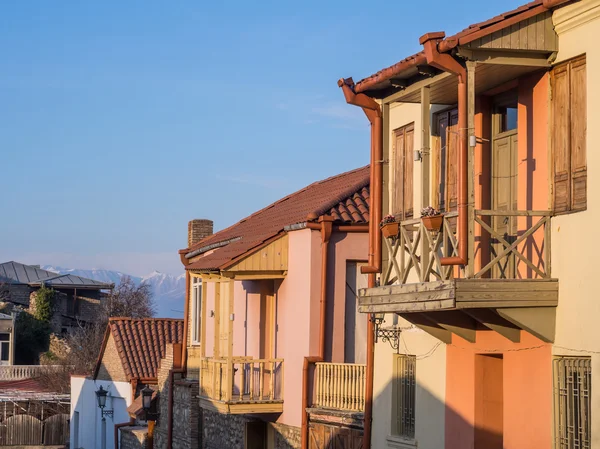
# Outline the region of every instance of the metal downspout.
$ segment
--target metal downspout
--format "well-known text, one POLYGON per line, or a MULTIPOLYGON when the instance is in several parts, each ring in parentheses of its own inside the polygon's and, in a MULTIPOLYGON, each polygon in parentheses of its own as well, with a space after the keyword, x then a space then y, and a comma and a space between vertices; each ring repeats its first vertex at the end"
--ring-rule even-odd
POLYGON ((466 265, 468 260, 468 159, 467 90, 467 73, 465 68, 455 59, 447 53, 439 53, 438 44, 443 41, 445 34, 442 32, 426 33, 419 39, 424 48, 428 64, 446 72, 454 74, 458 77, 458 126, 459 130, 458 173, 459 180, 458 185, 458 256, 452 257, 444 257, 440 260, 442 265, 466 265))

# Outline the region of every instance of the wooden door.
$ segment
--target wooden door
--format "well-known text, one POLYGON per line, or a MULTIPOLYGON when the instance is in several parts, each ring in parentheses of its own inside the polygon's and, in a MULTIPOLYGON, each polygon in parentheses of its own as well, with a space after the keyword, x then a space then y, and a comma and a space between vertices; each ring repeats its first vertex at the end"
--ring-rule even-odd
MULTIPOLYGON (((263 281, 263 286, 261 295, 260 314, 260 335, 259 358, 263 360, 275 358, 276 334, 276 297, 274 291, 274 285, 273 281, 263 281)), ((276 376, 276 366, 270 363, 265 363, 263 369, 263 396, 268 397, 271 392, 271 376, 276 376)), ((258 372, 256 377, 260 376, 260 368, 257 366, 258 372)), ((273 379, 274 384, 278 379, 273 379)))
MULTIPOLYGON (((510 93, 501 97, 501 106, 496 106, 493 119, 492 168, 492 209, 498 211, 514 211, 518 210, 517 201, 518 180, 517 176, 518 158, 517 105, 516 94, 510 93)), ((492 226, 496 233, 509 243, 515 242, 517 235, 517 217, 505 215, 493 217, 492 226)), ((492 276, 496 278, 509 279, 515 278, 516 272, 516 260, 514 255, 509 254, 501 259, 492 269, 492 276)), ((496 238, 492 238, 492 258, 496 257, 506 247, 496 238)))
POLYGON ((359 289, 367 287, 367 275, 361 273, 360 269, 366 263, 352 262, 347 262, 346 267, 346 290, 344 340, 344 363, 351 363, 366 364, 366 358, 367 319, 366 314, 362 314, 358 312, 358 293, 359 289))
POLYGON ((475 439, 474 449, 503 449, 503 360, 502 355, 476 355, 475 362, 475 439))
POLYGON ((267 424, 263 421, 252 421, 246 423, 245 430, 245 449, 267 449, 267 424))
POLYGON ((414 136, 414 125, 412 123, 396 130, 395 129, 392 150, 394 160, 392 182, 393 187, 392 192, 392 213, 401 219, 413 218, 413 180, 414 136))
POLYGON ((362 438, 363 434, 361 430, 356 429, 352 429, 336 426, 309 422, 309 449, 362 449, 362 438))

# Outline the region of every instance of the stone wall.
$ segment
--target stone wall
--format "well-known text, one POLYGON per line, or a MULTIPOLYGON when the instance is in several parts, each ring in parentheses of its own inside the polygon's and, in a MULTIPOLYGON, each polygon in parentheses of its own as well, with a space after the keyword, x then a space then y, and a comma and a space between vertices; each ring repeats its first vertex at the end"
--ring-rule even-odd
POLYGON ((180 380, 175 383, 173 397, 173 449, 199 449, 200 428, 198 396, 199 392, 199 386, 198 381, 190 380, 180 380))
MULTIPOLYGON (((202 409, 202 449, 242 448, 246 447, 245 437, 246 423, 260 421, 258 418, 247 416, 249 415, 229 415, 202 409)), ((276 423, 266 422, 267 438, 273 438, 274 449, 296 449, 300 448, 301 442, 301 433, 300 428, 276 423)))
POLYGON ((122 427, 120 430, 120 440, 119 449, 146 449, 148 440, 148 428, 145 426, 131 426, 127 427, 122 427))
POLYGON ((300 448, 301 444, 301 429, 297 427, 282 424, 274 423, 270 423, 273 429, 274 437, 274 449, 295 449, 300 448))
POLYGON ((252 420, 243 415, 228 415, 203 409, 202 412, 202 449, 245 448, 244 444, 245 424, 252 420))
POLYGON ((28 307, 29 303, 30 295, 32 290, 29 286, 25 285, 14 285, 10 284, 8 290, 8 297, 6 300, 28 307))

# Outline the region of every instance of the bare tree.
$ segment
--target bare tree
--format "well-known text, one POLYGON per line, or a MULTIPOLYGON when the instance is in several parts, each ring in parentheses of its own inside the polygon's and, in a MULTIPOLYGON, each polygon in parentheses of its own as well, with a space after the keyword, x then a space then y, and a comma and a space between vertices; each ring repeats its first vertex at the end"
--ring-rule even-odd
POLYGON ((152 297, 151 286, 146 284, 136 285, 130 277, 124 277, 118 285, 101 302, 101 311, 94 322, 88 323, 80 323, 78 328, 74 329, 64 338, 68 350, 66 355, 60 360, 60 364, 67 366, 70 369, 50 371, 45 374, 48 381, 54 380, 50 383, 64 387, 69 384, 70 374, 77 374, 90 375, 95 367, 101 348, 108 323, 110 317, 122 317, 143 318, 155 316, 155 304, 152 297))
POLYGON ((103 302, 103 309, 106 319, 117 316, 122 317, 143 318, 155 316, 156 308, 152 295, 151 286, 148 284, 141 284, 136 286, 134 282, 128 275, 121 279, 120 283, 116 286, 103 302))

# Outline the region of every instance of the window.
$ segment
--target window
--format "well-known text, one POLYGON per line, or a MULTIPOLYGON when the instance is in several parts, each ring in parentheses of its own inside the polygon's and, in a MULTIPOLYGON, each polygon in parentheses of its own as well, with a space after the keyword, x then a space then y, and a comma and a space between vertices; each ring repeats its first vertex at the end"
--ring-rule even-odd
POLYGON ((394 357, 393 399, 392 420, 392 433, 397 436, 400 436, 413 439, 415 435, 415 402, 416 380, 416 356, 397 354, 394 357))
POLYGON ((414 156, 413 152, 414 148, 414 124, 410 124, 395 130, 392 151, 394 155, 393 183, 392 200, 392 213, 401 219, 412 218, 413 214, 413 165, 414 156))
POLYGON ((200 343, 201 333, 201 312, 202 290, 202 282, 201 278, 197 277, 192 277, 192 305, 191 314, 192 312, 191 321, 191 342, 196 345, 200 343))
POLYGON ((585 210, 587 206, 587 179, 586 146, 587 119, 586 108, 586 57, 584 55, 557 65, 552 71, 551 81, 552 89, 551 109, 552 113, 552 141, 554 166, 553 171, 553 191, 554 211, 558 213, 585 210))
POLYGON ((0 361, 4 362, 8 362, 10 359, 10 343, 8 342, 1 342, 0 345, 0 361))
POLYGON ((555 449, 591 448, 591 438, 590 434, 591 428, 591 357, 556 357, 553 362, 554 392, 554 425, 555 449))
POLYGON ((75 410, 73 417, 73 448, 75 449, 79 449, 79 412, 75 410))

